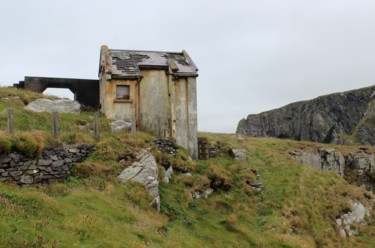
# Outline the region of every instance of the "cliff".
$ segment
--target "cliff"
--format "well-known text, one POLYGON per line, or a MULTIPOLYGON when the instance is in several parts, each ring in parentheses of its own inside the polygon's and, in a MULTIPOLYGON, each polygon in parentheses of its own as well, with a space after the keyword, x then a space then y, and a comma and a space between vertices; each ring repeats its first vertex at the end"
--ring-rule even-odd
POLYGON ((312 100, 293 103, 280 108, 257 114, 251 114, 247 118, 240 121, 237 128, 237 133, 249 136, 260 137, 273 137, 300 140, 316 141, 317 142, 351 144, 356 143, 370 145, 375 145, 375 131, 372 129, 375 124, 374 100, 375 92, 375 86, 355 90, 327 95, 316 98, 312 100))

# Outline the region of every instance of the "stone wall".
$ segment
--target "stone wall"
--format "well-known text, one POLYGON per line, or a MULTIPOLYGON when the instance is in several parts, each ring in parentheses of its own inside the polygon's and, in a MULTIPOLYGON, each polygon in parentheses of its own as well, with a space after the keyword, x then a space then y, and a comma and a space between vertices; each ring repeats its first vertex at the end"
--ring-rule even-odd
POLYGON ((70 176, 70 170, 75 163, 82 162, 94 149, 94 145, 80 144, 82 145, 69 145, 51 146, 44 149, 40 158, 29 158, 19 153, 15 152, 0 155, 0 182, 13 182, 20 185, 27 184, 36 184, 60 182, 70 176))

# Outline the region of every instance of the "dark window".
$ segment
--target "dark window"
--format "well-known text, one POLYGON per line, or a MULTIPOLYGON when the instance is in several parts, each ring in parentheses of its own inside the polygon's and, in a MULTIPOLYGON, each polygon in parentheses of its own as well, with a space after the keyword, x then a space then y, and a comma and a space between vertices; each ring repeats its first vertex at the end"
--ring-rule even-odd
POLYGON ((116 92, 116 99, 129 99, 129 86, 125 85, 117 85, 116 92))

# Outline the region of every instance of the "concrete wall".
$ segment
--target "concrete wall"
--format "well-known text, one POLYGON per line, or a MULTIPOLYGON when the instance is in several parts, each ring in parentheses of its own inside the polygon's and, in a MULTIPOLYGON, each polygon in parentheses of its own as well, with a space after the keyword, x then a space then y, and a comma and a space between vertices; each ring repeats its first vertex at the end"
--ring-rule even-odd
POLYGON ((174 120, 176 132, 176 136, 175 136, 177 144, 189 149, 188 135, 189 133, 188 119, 187 112, 188 114, 187 87, 186 88, 187 78, 181 78, 174 81, 174 107, 173 111, 175 116, 174 120))
POLYGON ((173 111, 176 134, 176 143, 186 148, 190 151, 190 155, 195 159, 198 158, 198 152, 197 129, 197 106, 196 83, 196 78, 180 78, 174 81, 174 98, 173 111))
POLYGON ((22 86, 19 84, 14 86, 24 88, 35 92, 42 93, 48 88, 61 88, 70 89, 74 94, 76 102, 77 100, 82 105, 91 107, 97 109, 99 105, 99 80, 77 79, 57 78, 35 77, 25 77, 22 86))
POLYGON ((188 100, 188 118, 189 132, 188 136, 189 144, 189 149, 191 156, 195 159, 199 158, 198 157, 198 138, 197 140, 198 132, 197 111, 197 95, 196 78, 190 78, 187 78, 188 100))
POLYGON ((137 80, 125 80, 113 79, 111 80, 101 80, 101 105, 102 103, 101 109, 103 113, 105 113, 106 117, 110 119, 119 119, 129 121, 135 121, 136 115, 137 87, 136 89, 137 80), (116 99, 116 87, 119 85, 126 85, 130 87, 129 94, 129 100, 121 99, 122 100, 116 99))
POLYGON ((171 119, 170 114, 170 107, 168 91, 168 77, 164 70, 144 70, 141 71, 143 78, 140 84, 140 126, 141 130, 147 131, 161 138, 170 136, 170 124, 171 119))

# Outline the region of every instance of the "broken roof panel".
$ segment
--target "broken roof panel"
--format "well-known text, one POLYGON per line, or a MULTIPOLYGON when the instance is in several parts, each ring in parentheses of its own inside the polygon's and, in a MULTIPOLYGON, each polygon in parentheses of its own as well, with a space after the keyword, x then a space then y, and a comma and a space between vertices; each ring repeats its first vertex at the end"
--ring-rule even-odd
POLYGON ((184 50, 182 53, 172 52, 141 51, 125 50, 109 50, 111 62, 112 75, 120 77, 129 78, 137 78, 141 76, 140 68, 154 69, 152 68, 161 69, 171 67, 172 71, 180 76, 198 76, 197 72, 198 70, 194 63, 184 50))

